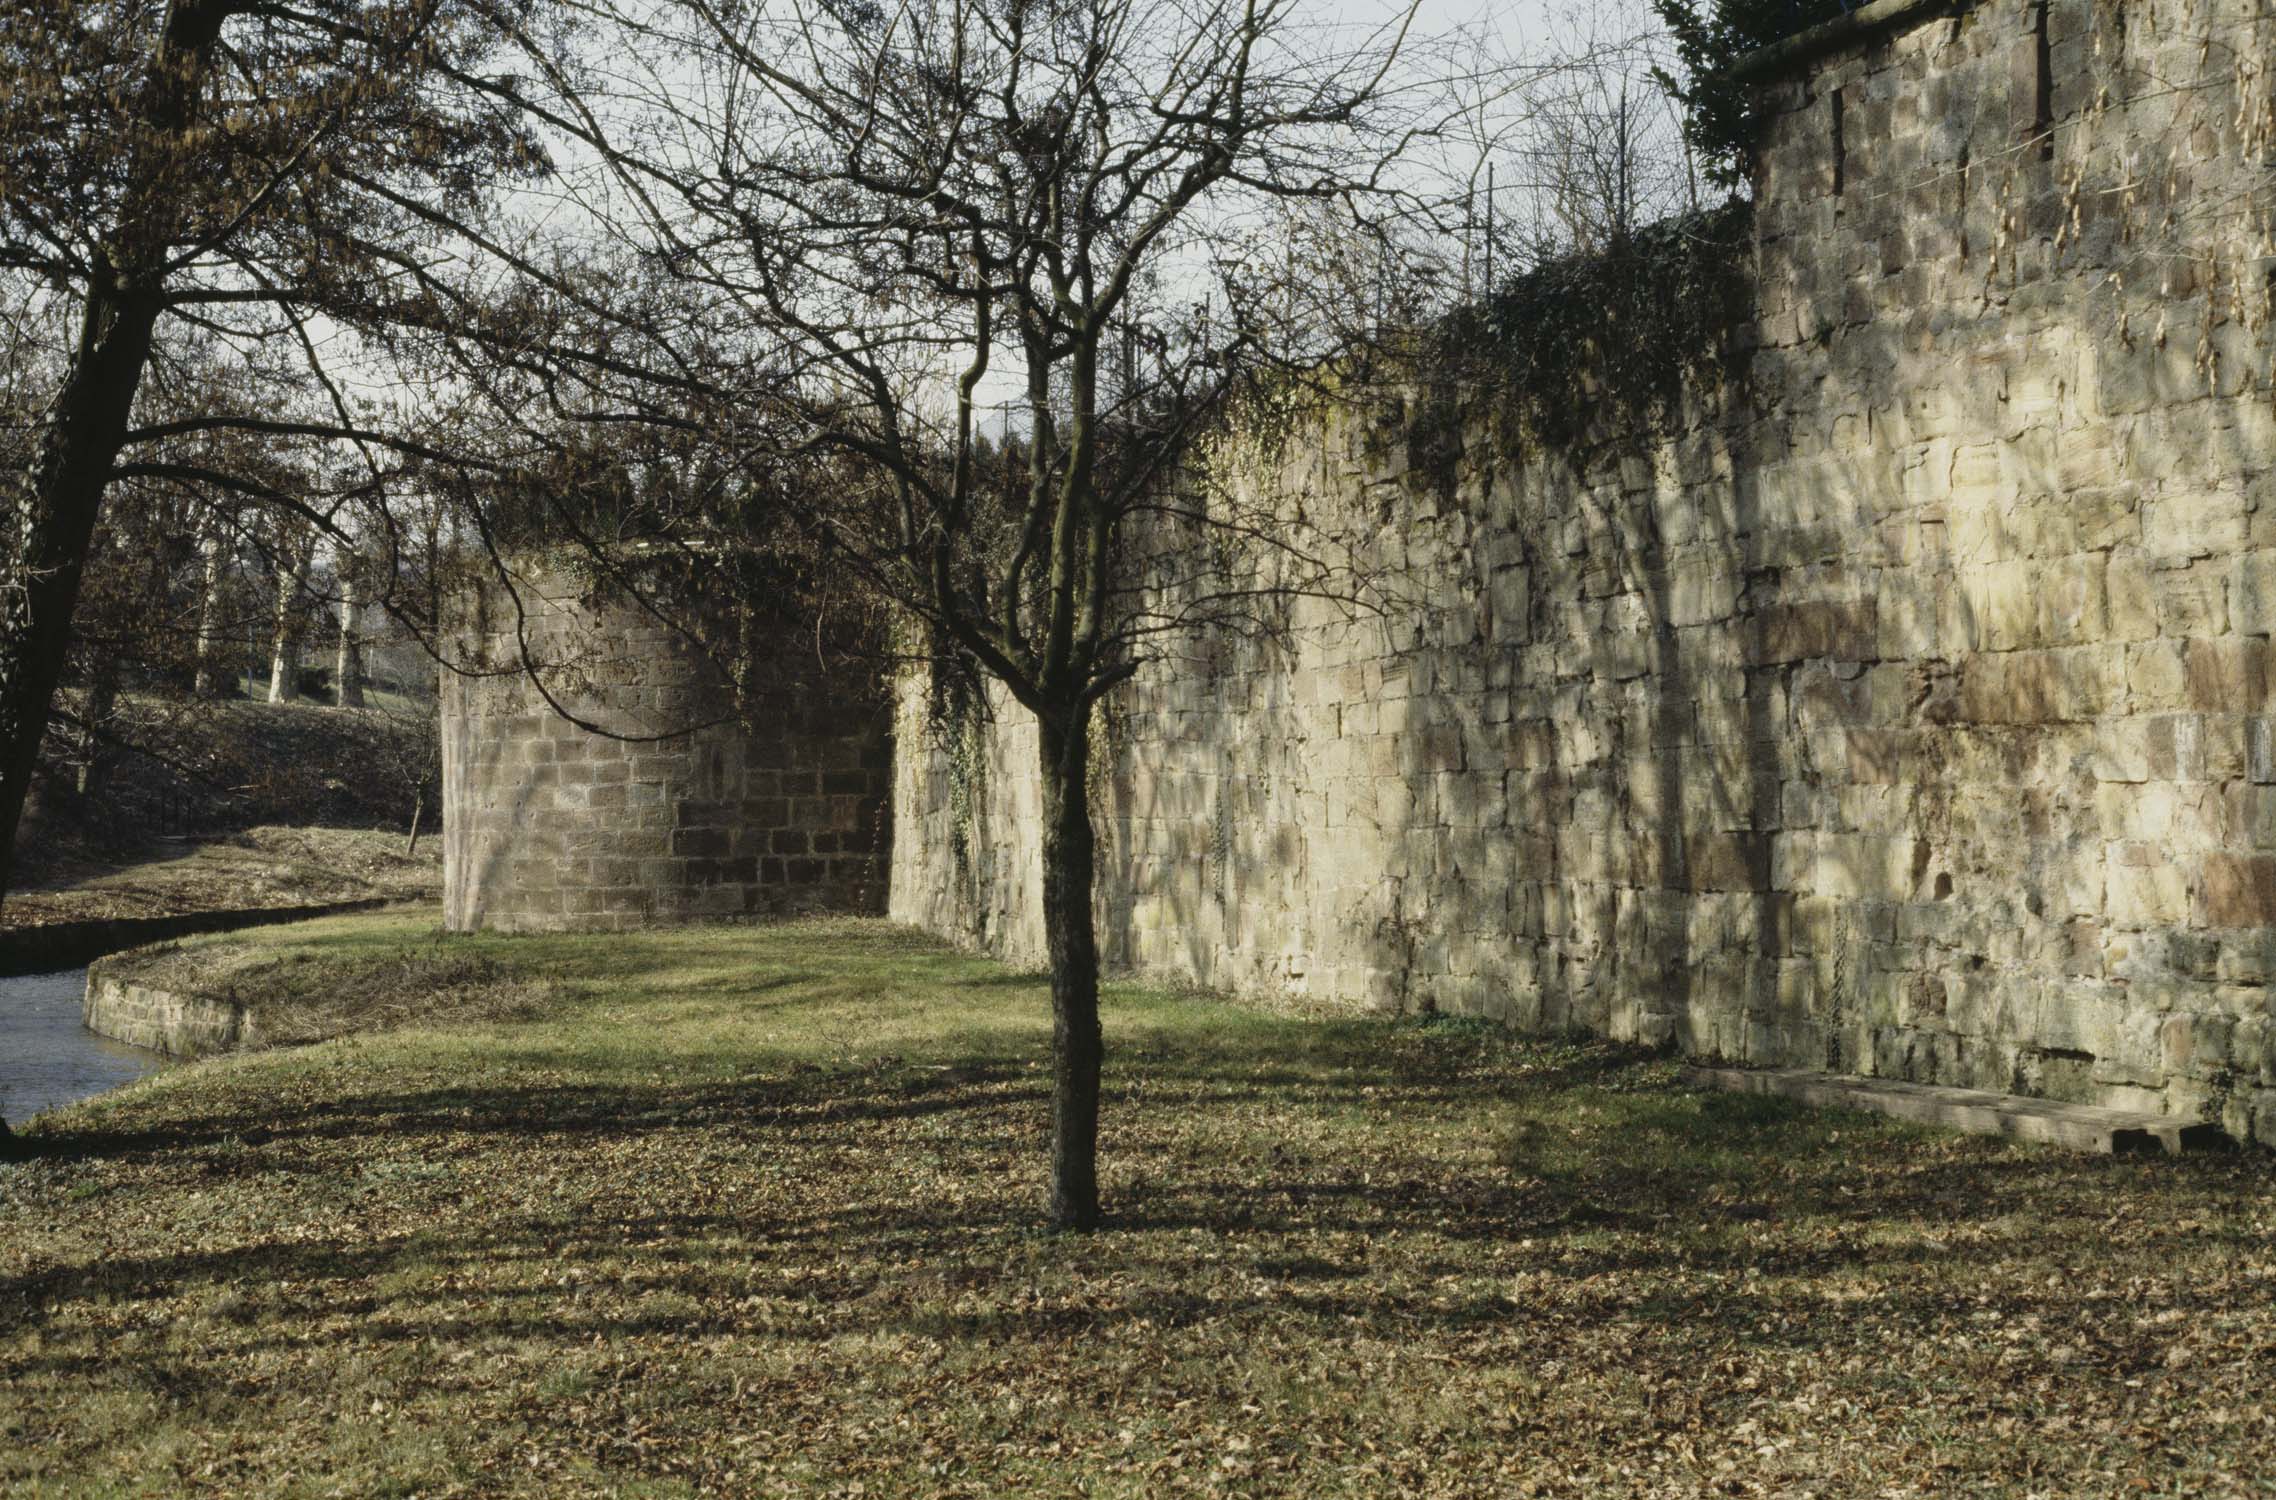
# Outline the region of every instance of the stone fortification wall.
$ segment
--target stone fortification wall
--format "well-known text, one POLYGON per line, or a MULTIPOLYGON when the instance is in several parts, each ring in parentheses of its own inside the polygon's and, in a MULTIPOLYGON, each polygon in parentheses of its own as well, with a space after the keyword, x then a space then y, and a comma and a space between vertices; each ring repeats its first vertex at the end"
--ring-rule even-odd
POLYGON ((883 904, 891 770, 890 709, 858 670, 822 680, 810 628, 785 627, 750 668, 757 681, 741 714, 714 654, 699 648, 685 628, 695 606, 657 578, 640 587, 653 609, 622 588, 555 569, 473 593, 451 635, 455 661, 470 670, 445 673, 442 709, 446 926, 457 931, 590 929, 819 909, 876 910, 883 904), (590 732, 554 710, 555 703, 609 733, 590 732))
MULTIPOLYGON (((2256 7, 2211 0, 1999 0, 1960 11, 1927 7, 1788 58, 1768 81, 1747 351, 1663 420, 1543 446, 1505 411, 1465 407, 1459 456, 1420 452, 1425 402, 1378 395, 1320 418, 1298 444, 1252 443, 1253 480, 1374 520, 1362 561, 1414 585, 1422 606, 1357 623, 1301 605, 1287 641, 1210 640, 1150 668, 1110 703, 1101 728, 1102 935, 1113 960, 1218 985, 1362 1005, 1423 1007, 1679 1044, 1691 1053, 2203 1114, 2276 1140, 2276 720, 2269 705, 2276 610, 2276 414, 2269 384, 2270 85, 2271 25, 2256 7)), ((1024 959, 1040 955, 1033 732, 1008 705, 993 728, 926 737, 918 693, 904 699, 891 910, 1024 959)))

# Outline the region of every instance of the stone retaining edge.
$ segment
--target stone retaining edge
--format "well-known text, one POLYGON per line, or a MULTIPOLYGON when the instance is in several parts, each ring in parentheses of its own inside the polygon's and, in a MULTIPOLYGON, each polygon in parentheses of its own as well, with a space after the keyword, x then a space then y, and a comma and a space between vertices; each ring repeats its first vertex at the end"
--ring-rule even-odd
POLYGON ((91 971, 83 1005, 83 1021, 87 1029, 105 1037, 177 1057, 191 1057, 259 1044, 262 1039, 256 1012, 245 1002, 174 993, 91 971))

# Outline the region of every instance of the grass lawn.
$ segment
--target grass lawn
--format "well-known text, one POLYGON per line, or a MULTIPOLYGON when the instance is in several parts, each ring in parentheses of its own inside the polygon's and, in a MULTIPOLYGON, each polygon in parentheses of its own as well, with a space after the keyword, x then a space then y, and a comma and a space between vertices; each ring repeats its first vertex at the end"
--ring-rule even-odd
POLYGON ((2088 1159, 1679 1088, 1670 1063, 1595 1043, 1525 1041, 1467 1024, 1304 1018, 1126 985, 1112 989, 1104 1180, 1114 1227, 1085 1239, 1037 1232, 1045 1149, 1047 1002, 1042 984, 881 923, 847 921, 566 939, 436 938, 430 916, 387 914, 221 940, 267 947, 278 993, 377 992, 373 974, 456 975, 465 1016, 410 1008, 385 1029, 189 1066, 35 1125, 36 1159, 0 1170, 0 1483, 10 1494, 583 1495, 2256 1494, 2276 1488, 2276 1178, 2262 1155, 2200 1161, 2088 1159))

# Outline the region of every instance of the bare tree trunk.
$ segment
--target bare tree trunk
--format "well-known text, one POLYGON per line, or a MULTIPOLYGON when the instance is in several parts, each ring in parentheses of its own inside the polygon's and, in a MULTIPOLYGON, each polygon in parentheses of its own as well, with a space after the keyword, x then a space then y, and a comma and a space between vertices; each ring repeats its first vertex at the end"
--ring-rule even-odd
POLYGON ((426 786, 422 781, 416 791, 405 855, 409 857, 415 856, 419 840, 424 809, 426 786))
POLYGON ((103 730, 115 713, 121 674, 121 652, 104 651, 96 664, 89 685, 81 717, 81 753, 76 775, 76 796, 82 809, 101 793, 112 758, 110 748, 104 743, 103 730))
POLYGON ((216 690, 215 674, 216 658, 221 648, 219 637, 220 591, 223 569, 223 548, 220 520, 212 519, 201 542, 201 576, 193 687, 193 695, 200 699, 212 697, 216 690))
POLYGON ((360 607, 357 581, 352 568, 344 558, 341 573, 342 592, 338 607, 339 631, 335 672, 335 700, 338 707, 364 707, 363 670, 358 628, 360 607))
MULTIPOLYGON (((83 315, 79 343, 19 502, 17 559, 0 569, 0 904, 11 889, 16 838, 65 659, 85 563, 109 474, 123 443, 133 400, 148 358, 159 305, 154 297, 121 293, 107 276, 98 276, 83 315)), ((0 1119, 0 1155, 15 1149, 4 1120, 0 1119)))
POLYGON ((224 15, 218 7, 170 6, 137 114, 153 134, 154 161, 137 160, 119 222, 121 242, 103 246, 90 265, 76 348, 52 404, 19 502, 18 557, 0 565, 0 902, 9 890, 17 832, 53 697, 62 671, 89 544, 151 352, 155 324, 164 307, 162 284, 131 269, 160 264, 161 188, 166 149, 194 125, 203 82, 224 15))
POLYGON ((107 276, 98 276, 82 317, 79 343, 18 503, 19 556, 0 568, 0 901, 9 889, 16 835, 54 695, 63 669, 87 554, 112 466, 123 444, 131 408, 149 353, 160 301, 147 292, 122 289, 107 276))
POLYGON ((277 703, 297 700, 302 641, 300 610, 312 548, 292 538, 282 541, 276 577, 277 594, 273 625, 269 703, 277 703))
POLYGON ((1101 1222, 1096 1163, 1103 1039, 1098 1007, 1099 965, 1094 926, 1095 835, 1087 802, 1088 705, 1076 710, 1072 729, 1039 715, 1044 816, 1042 904, 1051 969, 1054 1018, 1053 1133, 1049 1217, 1055 1229, 1090 1230, 1101 1222))

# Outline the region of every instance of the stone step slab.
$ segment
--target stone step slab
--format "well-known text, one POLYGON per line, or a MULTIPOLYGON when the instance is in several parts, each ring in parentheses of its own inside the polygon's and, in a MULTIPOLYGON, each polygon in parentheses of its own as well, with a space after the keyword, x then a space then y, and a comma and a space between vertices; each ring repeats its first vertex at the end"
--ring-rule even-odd
POLYGON ((1971 1133, 2001 1136, 2099 1154, 2190 1153, 2228 1149, 2235 1143, 2219 1126, 2184 1118, 1958 1088, 1799 1070, 1760 1069, 1691 1065, 1683 1073, 1691 1086, 1789 1097, 1814 1107, 1859 1110, 1971 1133))

